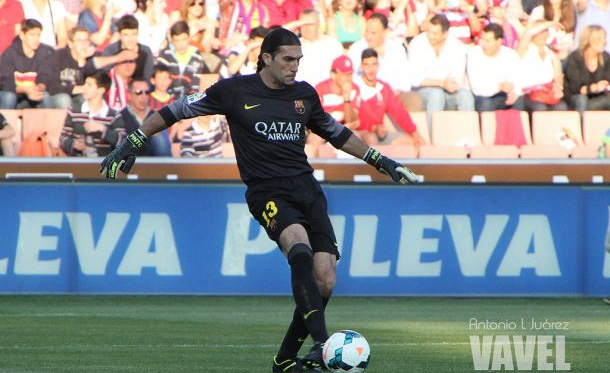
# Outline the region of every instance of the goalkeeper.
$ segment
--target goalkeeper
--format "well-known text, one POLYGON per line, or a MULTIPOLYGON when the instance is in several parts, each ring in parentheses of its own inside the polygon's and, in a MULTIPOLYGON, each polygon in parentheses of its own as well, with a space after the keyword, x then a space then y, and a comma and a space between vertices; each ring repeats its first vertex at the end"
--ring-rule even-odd
POLYGON ((273 364, 272 371, 282 373, 305 371, 316 372, 322 365, 322 345, 328 337, 324 316, 324 310, 335 284, 336 262, 339 257, 335 236, 327 211, 327 202, 319 184, 312 175, 313 170, 304 151, 306 127, 336 147, 367 162, 396 181, 405 184, 417 181, 417 176, 408 169, 366 145, 349 130, 337 122, 323 110, 315 89, 305 82, 296 82, 295 78, 302 53, 299 38, 290 31, 280 28, 269 33, 263 41, 258 59, 257 73, 221 80, 205 91, 179 99, 151 116, 102 162, 101 173, 111 179, 117 178, 119 170, 128 173, 135 161, 136 153, 152 135, 183 119, 206 115, 221 114, 227 117, 241 179, 247 186, 246 199, 250 212, 282 250, 290 265, 293 296, 296 306, 292 321, 273 364), (296 359, 297 353, 308 335, 312 336, 314 344, 310 352, 302 359, 296 359))

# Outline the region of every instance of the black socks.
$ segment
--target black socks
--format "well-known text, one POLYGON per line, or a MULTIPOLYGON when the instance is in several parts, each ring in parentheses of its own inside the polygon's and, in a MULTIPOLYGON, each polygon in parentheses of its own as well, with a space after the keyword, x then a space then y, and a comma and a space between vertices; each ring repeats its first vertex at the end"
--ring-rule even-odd
POLYGON ((311 334, 315 342, 324 343, 328 338, 324 316, 324 309, 330 298, 322 298, 313 275, 313 254, 308 245, 300 243, 293 246, 288 255, 288 261, 291 267, 293 296, 297 306, 293 315, 293 319, 284 338, 278 354, 278 359, 294 358, 309 334, 311 334))

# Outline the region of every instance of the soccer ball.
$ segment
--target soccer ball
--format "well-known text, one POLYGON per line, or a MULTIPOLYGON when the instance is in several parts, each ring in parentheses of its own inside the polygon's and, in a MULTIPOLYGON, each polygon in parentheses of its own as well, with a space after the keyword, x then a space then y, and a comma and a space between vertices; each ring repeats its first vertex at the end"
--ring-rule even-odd
POLYGON ((324 362, 331 373, 358 373, 363 372, 368 365, 370 360, 370 348, 368 343, 362 335, 354 331, 347 330, 343 330, 333 334, 326 342, 323 351, 323 356, 324 362))

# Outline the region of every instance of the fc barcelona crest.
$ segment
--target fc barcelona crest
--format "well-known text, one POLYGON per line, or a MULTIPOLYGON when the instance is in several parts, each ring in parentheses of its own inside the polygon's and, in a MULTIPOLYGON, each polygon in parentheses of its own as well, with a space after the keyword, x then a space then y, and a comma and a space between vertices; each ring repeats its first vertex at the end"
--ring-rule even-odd
POLYGON ((305 113, 305 108, 304 101, 302 100, 296 100, 294 101, 295 105, 295 109, 297 113, 302 115, 303 114, 305 113))

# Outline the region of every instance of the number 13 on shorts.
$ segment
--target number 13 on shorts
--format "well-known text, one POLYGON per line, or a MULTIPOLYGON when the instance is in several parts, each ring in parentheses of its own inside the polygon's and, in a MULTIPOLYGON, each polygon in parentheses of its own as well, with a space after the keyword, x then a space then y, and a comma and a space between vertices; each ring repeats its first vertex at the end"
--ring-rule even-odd
POLYGON ((262 213, 262 217, 263 217, 266 223, 266 227, 269 227, 272 218, 277 214, 278 210, 276 205, 274 201, 270 201, 266 203, 265 209, 262 213))

